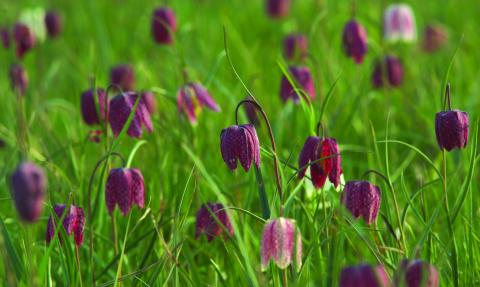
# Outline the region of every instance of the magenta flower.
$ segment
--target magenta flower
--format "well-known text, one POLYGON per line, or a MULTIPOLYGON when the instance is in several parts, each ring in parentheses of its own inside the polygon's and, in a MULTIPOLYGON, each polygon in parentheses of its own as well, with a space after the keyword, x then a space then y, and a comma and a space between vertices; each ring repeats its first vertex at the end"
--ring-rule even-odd
POLYGON ((62 29, 62 21, 61 17, 59 13, 55 11, 48 11, 45 15, 45 24, 47 32, 49 37, 53 38, 57 37, 60 33, 62 29))
POLYGON ((28 85, 28 77, 27 73, 24 69, 21 64, 12 64, 10 68, 10 77, 12 89, 16 91, 20 96, 24 96, 28 85))
MULTIPOLYGON (((57 218, 61 219, 62 215, 66 212, 63 221, 63 226, 67 235, 75 234, 74 235, 75 246, 80 246, 83 242, 83 234, 85 222, 85 218, 83 209, 72 204, 68 210, 65 205, 61 205, 57 204, 53 208, 57 218)), ((55 231, 56 219, 51 215, 49 218, 47 227, 46 236, 46 241, 48 245, 55 235, 55 231)), ((60 231, 58 231, 58 235, 60 240, 62 240, 60 235, 60 231)))
POLYGON ((148 91, 146 92, 141 93, 141 97, 142 96, 145 103, 145 105, 150 115, 153 115, 155 113, 156 109, 156 101, 155 97, 153 93, 148 91))
POLYGON ((469 119, 467 113, 459 110, 449 110, 447 111, 441 111, 436 114, 435 125, 435 129, 437 140, 441 150, 445 150, 450 151, 456 148, 460 149, 466 147, 468 141, 469 127, 469 119))
POLYGON ((43 203, 47 181, 43 169, 31 162, 22 162, 16 169, 11 176, 10 180, 12 196, 18 213, 21 219, 27 222, 35 222, 41 214, 43 210, 43 203))
POLYGON ((260 147, 258 137, 255 128, 252 124, 246 124, 244 125, 234 125, 222 130, 220 137, 221 145, 221 152, 223 160, 231 170, 235 170, 237 166, 237 159, 239 160, 244 170, 248 172, 253 161, 258 168, 260 164, 260 147))
MULTIPOLYGON (((133 92, 126 92, 115 97, 110 101, 109 120, 114 136, 117 137, 126 123, 133 109, 138 96, 133 92)), ((142 126, 145 126, 148 132, 153 132, 153 125, 151 119, 150 114, 142 97, 140 97, 139 102, 129 127, 128 126, 127 134, 132 137, 140 138, 142 135, 142 126)))
POLYGON ((307 56, 308 52, 308 41, 306 37, 304 35, 300 34, 290 34, 284 39, 283 48, 284 57, 288 60, 293 60, 297 59, 302 60, 307 56))
POLYGON ((393 87, 397 87, 401 85, 403 81, 403 74, 404 76, 403 66, 400 60, 394 56, 388 55, 383 60, 383 62, 378 61, 375 65, 374 71, 372 77, 372 82, 374 87, 377 88, 382 87, 384 83, 384 77, 387 81, 389 86, 393 87))
POLYGON ((348 57, 352 57, 357 64, 362 64, 364 56, 368 51, 367 42, 367 35, 366 31, 363 26, 356 21, 351 19, 345 26, 343 34, 343 44, 344 50, 348 57))
POLYGON ((395 286, 418 287, 422 286, 427 287, 439 287, 439 276, 437 271, 435 267, 429 263, 418 260, 409 261, 407 260, 403 260, 395 277, 395 286))
POLYGON ((341 200, 343 205, 352 213, 353 217, 357 218, 362 217, 367 224, 371 224, 376 220, 380 206, 381 200, 381 196, 380 189, 376 186, 366 181, 349 181, 345 185, 341 200))
POLYGON ((232 226, 228 215, 224 207, 221 203, 206 203, 208 204, 203 204, 197 213, 196 220, 196 225, 195 238, 198 239, 202 234, 206 235, 208 241, 210 241, 224 233, 225 229, 231 237, 233 235, 234 231, 232 226))
POLYGON ((314 136, 309 136, 305 142, 299 157, 298 164, 300 170, 297 177, 300 179, 304 177, 308 167, 310 167, 310 173, 312 182, 316 188, 322 188, 328 176, 330 182, 336 187, 339 185, 342 172, 340 153, 336 139, 332 138, 324 138, 324 139, 314 136))
POLYGON ((201 84, 197 83, 189 83, 179 89, 177 95, 177 105, 179 112, 183 113, 187 116, 188 120, 192 123, 196 123, 198 115, 199 115, 203 107, 206 107, 213 111, 218 112, 220 111, 220 108, 207 91, 201 84))
POLYGON ((268 15, 273 18, 279 19, 284 17, 288 15, 290 10, 290 6, 291 6, 290 0, 267 0, 266 3, 266 7, 268 15))
POLYGON ((441 25, 436 24, 431 24, 426 26, 424 30, 423 49, 427 52, 431 53, 436 51, 442 48, 448 41, 448 31, 441 25))
POLYGON ((160 44, 171 44, 174 39, 173 34, 176 32, 177 28, 176 18, 174 12, 170 8, 166 7, 162 7, 157 9, 153 11, 152 22, 151 27, 153 36, 155 41, 160 44))
POLYGON ((110 215, 114 210, 115 206, 117 203, 124 217, 130 211, 133 204, 137 205, 140 208, 144 208, 145 194, 144 178, 140 170, 133 168, 116 168, 111 170, 107 179, 105 195, 107 208, 110 215))
POLYGON ((400 41, 411 42, 416 40, 416 31, 415 20, 412 9, 408 5, 404 4, 391 4, 386 10, 384 16, 384 23, 383 27, 384 31, 384 37, 386 41, 393 42, 400 41))
POLYGON ((100 121, 105 119, 108 112, 109 104, 105 105, 106 94, 104 90, 98 87, 95 94, 97 99, 94 98, 94 93, 93 89, 88 90, 82 93, 81 98, 81 111, 84 122, 88 125, 93 125, 100 124, 100 121), (99 118, 99 112, 101 110, 99 118))
POLYGON ((0 28, 0 39, 2 44, 5 49, 8 49, 10 46, 10 33, 8 28, 4 26, 0 28))
POLYGON ((134 89, 135 81, 135 77, 134 70, 132 66, 127 64, 123 64, 115 66, 111 69, 110 74, 110 78, 111 84, 115 84, 121 88, 123 92, 129 91, 133 91, 134 89))
POLYGON ((340 276, 339 287, 387 287, 392 286, 387 274, 383 265, 373 266, 366 264, 362 264, 357 266, 352 266, 344 268, 343 269, 340 276))
POLYGON ((309 69, 310 68, 304 67, 292 66, 288 68, 291 76, 292 76, 292 80, 296 83, 296 87, 299 91, 296 91, 289 81, 287 77, 283 75, 281 83, 280 91, 280 95, 284 103, 290 98, 295 104, 299 103, 301 95, 308 95, 312 100, 315 99, 315 90, 313 78, 309 69))
POLYGON ((279 268, 284 269, 290 265, 293 261, 298 272, 302 264, 302 240, 300 230, 297 228, 294 220, 281 217, 280 218, 268 220, 263 230, 261 242, 261 267, 262 271, 266 270, 270 261, 273 261, 279 268))
POLYGON ((36 42, 36 40, 35 36, 29 27, 22 23, 16 23, 13 29, 13 34, 14 40, 16 44, 16 50, 18 58, 23 58, 24 54, 34 47, 36 42))

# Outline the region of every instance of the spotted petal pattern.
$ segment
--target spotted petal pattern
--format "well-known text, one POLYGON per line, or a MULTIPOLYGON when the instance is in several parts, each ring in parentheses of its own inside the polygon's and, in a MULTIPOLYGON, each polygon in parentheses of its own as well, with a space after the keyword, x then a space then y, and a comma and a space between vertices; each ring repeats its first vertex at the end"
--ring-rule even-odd
POLYGON ((250 169, 252 163, 253 161, 258 168, 260 164, 260 147, 257 134, 255 128, 252 124, 248 124, 244 125, 234 125, 222 130, 220 137, 221 143, 220 142, 222 157, 227 165, 231 170, 235 170, 237 166, 237 161, 238 159, 246 172, 250 169))
MULTIPOLYGON (((127 92, 114 97, 110 102, 109 119, 110 125, 115 136, 118 137, 123 127, 126 123, 133 109, 138 96, 136 93, 131 92, 127 92)), ((150 115, 142 97, 141 97, 134 115, 127 132, 128 136, 139 138, 142 136, 142 125, 144 125, 149 133, 153 131, 153 127, 150 115)))
POLYGON ((297 91, 293 87, 287 77, 284 75, 281 82, 280 93, 281 99, 285 102, 290 99, 295 103, 299 103, 301 95, 300 93, 307 95, 312 99, 316 98, 315 97, 315 89, 312 75, 308 67, 294 66, 290 66, 289 71, 291 76, 296 85, 297 91))
POLYGON ((140 171, 141 170, 130 168, 117 168, 111 170, 107 180, 105 194, 107 209, 111 215, 117 203, 123 215, 126 215, 130 211, 133 204, 135 204, 140 208, 144 208, 145 189, 143 176, 140 171))
POLYGON ((469 127, 469 119, 467 113, 459 110, 452 110, 450 111, 443 111, 436 114, 435 127, 437 141, 441 149, 446 149, 444 150, 450 151, 456 148, 460 149, 466 147, 468 141, 469 127))
POLYGON ((197 213, 196 220, 196 225, 195 238, 198 239, 202 234, 206 235, 208 241, 212 241, 216 237, 223 234, 225 228, 231 236, 234 232, 228 215, 224 207, 221 203, 206 203, 208 204, 203 204, 197 213))
MULTIPOLYGON (((62 215, 66 212, 62 223, 66 233, 68 235, 74 234, 74 240, 77 247, 83 243, 83 234, 85 222, 85 218, 83 209, 72 204, 68 210, 65 204, 57 204, 53 208, 57 218, 61 219, 62 215)), ((50 243, 54 236, 55 232, 55 223, 56 219, 52 216, 50 216, 47 224, 46 241, 48 243, 50 243)), ((61 233, 59 231, 58 235, 60 239, 60 242, 62 242, 62 238, 60 236, 61 233)))
POLYGON ((346 183, 342 196, 342 202, 345 206, 352 214, 356 218, 362 217, 367 224, 371 224, 376 220, 381 202, 381 198, 380 189, 376 186, 366 181, 351 181, 346 183))

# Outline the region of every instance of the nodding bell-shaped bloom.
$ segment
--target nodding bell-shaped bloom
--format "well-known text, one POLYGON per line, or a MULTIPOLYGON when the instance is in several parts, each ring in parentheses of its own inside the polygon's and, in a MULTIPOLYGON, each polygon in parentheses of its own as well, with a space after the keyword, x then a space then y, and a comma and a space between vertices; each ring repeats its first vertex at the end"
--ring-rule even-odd
POLYGON ((442 48, 448 41, 448 33, 446 29, 442 25, 436 24, 431 24, 426 26, 424 30, 423 49, 427 52, 431 53, 436 51, 442 48))
POLYGON ((283 75, 281 83, 280 92, 281 99, 285 102, 290 98, 296 104, 300 102, 300 97, 304 97, 304 95, 308 95, 312 100, 315 99, 315 88, 313 78, 310 71, 309 67, 295 66, 290 66, 289 70, 291 78, 295 83, 295 85, 298 90, 297 92, 291 84, 287 77, 283 75))
POLYGON ((19 59, 23 58, 24 54, 35 46, 36 40, 35 36, 31 30, 28 26, 22 23, 16 23, 13 29, 13 37, 16 44, 16 48, 17 56, 19 59))
MULTIPOLYGON (((54 218, 52 215, 49 217, 46 234, 46 241, 49 245, 55 234, 56 221, 61 219, 64 213, 63 226, 67 235, 73 234, 74 236, 75 245, 80 246, 83 242, 83 234, 85 222, 84 210, 82 208, 72 205, 67 209, 66 205, 60 204, 62 205, 57 204, 53 208, 57 218, 54 218)), ((61 241, 62 240, 60 231, 58 231, 58 235, 61 241)))
POLYGON ((388 287, 392 286, 392 285, 383 265, 373 266, 366 264, 363 264, 355 266, 350 266, 345 268, 341 271, 339 283, 339 287, 388 287))
POLYGON ((176 18, 174 12, 170 8, 166 7, 161 7, 154 10, 152 18, 152 24, 151 28, 153 37, 155 41, 160 44, 171 44, 174 39, 173 34, 176 32, 177 28, 176 18))
POLYGON ((257 168, 260 166, 260 147, 258 137, 254 125, 250 124, 246 124, 244 125, 234 125, 222 130, 220 137, 221 145, 221 152, 223 160, 231 170, 235 170, 237 167, 237 158, 245 171, 249 170, 253 161, 257 168))
POLYGON ((57 37, 60 33, 62 28, 62 21, 61 17, 58 12, 54 11, 48 11, 45 15, 45 24, 47 32, 49 37, 53 38, 57 37))
POLYGON ((196 123, 198 115, 199 115, 203 107, 206 107, 211 110, 215 112, 219 112, 220 108, 210 95, 206 89, 202 85, 198 83, 189 83, 179 89, 177 95, 177 105, 179 112, 185 114, 191 123, 196 123))
POLYGON ((105 196, 107 208, 111 215, 117 203, 123 215, 126 215, 130 211, 133 204, 137 205, 140 208, 144 208, 145 194, 144 178, 140 170, 133 168, 116 168, 111 170, 107 179, 105 196))
POLYGON ((141 93, 141 97, 142 96, 145 103, 146 107, 148 111, 151 115, 155 113, 156 109, 156 101, 155 97, 153 93, 148 91, 146 92, 141 93))
POLYGON ((403 260, 395 276, 395 286, 418 287, 439 287, 439 276, 437 271, 435 267, 429 263, 418 260, 411 261, 403 260))
POLYGON ((266 270, 270 261, 273 261, 279 268, 284 269, 288 267, 293 261, 298 272, 302 264, 302 240, 300 230, 298 229, 294 220, 281 217, 280 218, 268 220, 263 230, 261 245, 261 267, 262 271, 266 270))
POLYGON ((363 26, 356 21, 352 20, 345 25, 343 35, 343 47, 345 52, 347 56, 352 58, 358 64, 362 64, 364 56, 368 51, 367 40, 367 35, 366 31, 363 26))
POLYGON ((127 64, 123 64, 115 66, 111 69, 110 74, 110 80, 111 84, 114 84, 121 88, 123 92, 129 91, 133 91, 134 89, 135 81, 135 77, 134 70, 132 66, 127 64))
POLYGON ((12 89, 17 92, 19 96, 24 96, 28 85, 28 76, 22 65, 18 64, 13 64, 10 68, 10 77, 12 89))
POLYGON ((208 241, 210 241, 224 233, 226 230, 228 234, 233 235, 234 231, 232 226, 228 215, 224 207, 221 203, 206 203, 201 206, 197 213, 196 218, 196 225, 195 238, 198 239, 202 234, 206 235, 208 241))
POLYGON ((378 213, 381 201, 381 196, 380 189, 376 186, 366 181, 351 181, 347 182, 344 188, 341 200, 343 205, 352 213, 353 217, 357 218, 362 217, 367 224, 371 224, 376 220, 378 213))
MULTIPOLYGON (((247 102, 246 101, 243 105, 243 107, 247 116, 249 123, 254 124, 252 125, 258 126, 260 123, 259 117, 258 116, 256 106, 255 108, 254 104, 247 102)), ((253 99, 249 96, 245 99, 247 100, 251 100, 253 99)))
POLYGON ((2 44, 5 49, 8 49, 10 46, 10 33, 8 28, 6 27, 1 27, 0 30, 0 39, 2 44))
POLYGON ((403 77, 404 73, 403 66, 400 60, 394 56, 388 55, 383 60, 383 62, 377 61, 373 72, 372 79, 373 86, 376 88, 382 87, 384 84, 384 79, 386 79, 388 83, 388 86, 397 87, 401 85, 403 81, 403 77))
POLYGON ((300 34, 289 34, 284 40, 283 45, 283 49, 284 57, 288 60, 303 60, 307 56, 308 50, 308 40, 304 35, 300 34))
POLYGON ((101 120, 105 119, 108 112, 109 105, 105 103, 106 98, 106 94, 104 90, 98 87, 95 94, 97 98, 94 98, 94 90, 90 89, 82 93, 81 98, 81 109, 82 115, 84 122, 88 125, 93 125, 100 124, 101 120), (100 118, 99 115, 99 110, 100 112, 100 118))
POLYGON ((391 4, 386 10, 384 16, 384 24, 383 28, 384 36, 385 40, 389 42, 398 42, 396 41, 412 42, 416 40, 416 31, 415 20, 414 15, 412 10, 409 5, 403 4, 391 4))
POLYGON ((336 187, 339 185, 342 172, 341 165, 341 159, 337 141, 333 138, 322 138, 314 136, 309 136, 305 142, 299 157, 298 164, 300 170, 298 174, 299 179, 304 178, 307 168, 310 167, 310 173, 312 182, 316 188, 322 188, 328 176, 330 182, 336 187))
POLYGON ((35 222, 41 214, 43 209, 43 203, 47 181, 43 169, 31 162, 22 162, 13 173, 10 178, 12 197, 19 215, 21 219, 27 222, 35 222))
MULTIPOLYGON (((122 129, 127 122, 131 112, 132 112, 138 97, 136 93, 132 92, 126 92, 115 97, 110 101, 109 120, 114 136, 118 137, 122 129)), ((145 126, 148 132, 153 132, 153 126, 150 115, 146 106, 144 99, 140 96, 139 102, 129 127, 128 126, 127 134, 132 137, 140 138, 142 135, 142 126, 145 126)))
POLYGON ((469 127, 469 119, 467 113, 459 110, 451 110, 447 111, 441 111, 436 114, 435 125, 436 138, 441 150, 445 150, 450 151, 456 148, 460 149, 466 147, 468 141, 469 127))
POLYGON ((279 19, 284 17, 288 15, 290 10, 291 3, 290 0, 267 0, 266 3, 266 7, 268 15, 273 18, 279 19))

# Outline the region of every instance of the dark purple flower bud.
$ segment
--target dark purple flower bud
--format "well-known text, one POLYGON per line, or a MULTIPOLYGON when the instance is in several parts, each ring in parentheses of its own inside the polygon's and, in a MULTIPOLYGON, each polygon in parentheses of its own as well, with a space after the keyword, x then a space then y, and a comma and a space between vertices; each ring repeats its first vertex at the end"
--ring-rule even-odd
MULTIPOLYGON (((55 235, 55 231, 56 221, 61 219, 64 213, 63 226, 67 235, 74 235, 75 246, 80 246, 83 242, 83 234, 85 222, 85 218, 83 209, 72 204, 68 210, 65 205, 61 205, 57 204, 53 208, 57 218, 51 215, 48 221, 46 236, 46 241, 48 245, 55 235)), ((60 231, 58 231, 59 240, 63 240, 60 236, 60 231)))
POLYGON ((291 5, 290 0, 267 0, 266 5, 267 12, 270 17, 278 19, 282 18, 288 15, 290 8, 291 5))
POLYGON ((144 207, 145 195, 144 177, 139 170, 134 168, 117 168, 111 170, 107 179, 105 197, 106 195, 106 204, 110 215, 113 211, 117 203, 123 215, 128 214, 133 204, 137 205, 140 209, 144 207))
POLYGON ((135 81, 135 77, 134 70, 132 66, 127 64, 122 64, 116 66, 112 68, 110 74, 110 78, 111 84, 113 84, 117 85, 121 88, 123 92, 129 91, 133 91, 134 89, 135 81))
POLYGON ((147 109, 150 114, 152 115, 155 113, 156 109, 156 100, 154 94, 151 92, 144 92, 141 94, 143 98, 147 109))
POLYGON ((357 266, 352 266, 344 268, 343 269, 340 276, 339 287, 388 287, 392 285, 383 265, 373 266, 366 264, 362 264, 357 266))
POLYGON ((220 108, 207 91, 201 84, 197 83, 189 83, 184 86, 180 88, 177 94, 177 106, 180 112, 185 114, 191 123, 196 123, 198 115, 199 115, 203 107, 206 107, 213 111, 218 112, 220 111, 220 108))
MULTIPOLYGON (((115 97, 110 101, 109 120, 110 124, 115 137, 117 137, 126 123, 133 109, 138 96, 136 93, 130 92, 126 92, 115 97)), ((150 115, 145 104, 144 99, 140 97, 138 105, 129 127, 126 133, 132 137, 140 138, 142 135, 142 125, 144 125, 149 133, 153 131, 153 126, 150 115)))
POLYGON ((219 236, 224 233, 224 230, 228 231, 228 234, 233 235, 234 231, 232 226, 228 215, 224 207, 221 203, 206 203, 208 204, 203 204, 197 213, 196 220, 196 225, 195 238, 198 239, 202 234, 206 235, 208 242, 219 236))
POLYGON ((6 27, 1 27, 0 30, 0 37, 2 44, 5 49, 8 49, 10 46, 10 33, 8 28, 6 27))
POLYGON ((35 46, 35 42, 36 42, 35 36, 29 27, 24 24, 20 23, 16 23, 13 29, 13 34, 14 40, 16 44, 16 50, 18 58, 23 58, 24 54, 35 46))
POLYGON ((250 168, 253 161, 258 168, 260 164, 260 147, 259 142, 255 128, 252 124, 247 124, 243 125, 234 125, 222 130, 220 137, 221 143, 221 152, 223 160, 231 170, 235 170, 237 166, 237 158, 246 172, 250 169, 250 168))
POLYGON ((96 99, 94 97, 94 93, 93 89, 88 90, 82 93, 81 98, 81 110, 83 119, 87 125, 93 125, 100 124, 100 119, 98 114, 100 110, 101 120, 105 119, 106 115, 108 112, 109 104, 105 105, 106 95, 105 91, 101 88, 97 88, 96 99))
POLYGON ((345 185, 341 200, 344 205, 352 214, 356 218, 362 217, 368 225, 376 220, 378 213, 381 201, 381 196, 380 189, 376 186, 366 181, 349 181, 345 185))
POLYGON ((21 64, 13 64, 10 68, 10 77, 12 89, 16 91, 20 96, 24 96, 28 85, 28 76, 21 64))
POLYGON ((438 50, 444 46, 448 41, 448 33, 446 29, 441 25, 431 25, 433 24, 425 26, 424 34, 423 49, 428 52, 434 52, 438 50))
POLYGON ((449 110, 436 113, 435 128, 437 140, 441 150, 446 149, 444 150, 450 151, 456 148, 460 149, 466 147, 468 141, 469 125, 469 119, 467 113, 459 110, 449 110))
POLYGON ((439 276, 437 271, 435 267, 429 263, 418 260, 411 261, 403 260, 395 277, 395 286, 418 287, 422 286, 427 287, 439 287, 439 276))
POLYGON ((53 38, 57 37, 60 33, 62 28, 62 21, 61 17, 58 12, 54 11, 48 11, 45 15, 45 24, 47 32, 49 37, 53 38))
POLYGON ((176 32, 177 28, 176 18, 174 12, 170 8, 166 7, 162 7, 154 10, 152 18, 152 32, 155 42, 162 44, 171 44, 174 39, 173 34, 176 32))
POLYGON ((281 83, 280 94, 281 98, 285 103, 288 99, 292 99, 294 103, 299 103, 301 95, 308 95, 313 100, 315 97, 315 91, 314 82, 310 70, 306 67, 302 67, 292 66, 288 68, 291 76, 292 76, 292 80, 296 82, 295 84, 298 91, 297 93, 294 88, 289 81, 287 77, 283 75, 281 83))
POLYGON ((12 196, 17 210, 21 219, 28 222, 35 222, 41 214, 43 209, 43 203, 47 181, 43 169, 30 162, 22 162, 17 168, 11 176, 11 184, 12 196))
POLYGON ((302 60, 307 56, 308 50, 308 41, 306 37, 304 35, 300 34, 291 34, 284 39, 284 57, 288 60, 293 60, 297 59, 302 60))
POLYGON ((357 64, 363 63, 363 58, 366 53, 368 49, 367 44, 367 35, 366 31, 363 26, 354 20, 350 20, 346 25, 344 29, 343 36, 343 44, 344 50, 348 57, 352 57, 357 64))
POLYGON ((403 77, 404 73, 403 70, 403 66, 401 62, 398 58, 389 55, 384 58, 382 62, 378 61, 375 65, 374 71, 372 76, 372 80, 373 86, 377 88, 382 87, 384 83, 382 79, 386 78, 389 86, 393 87, 397 87, 401 85, 403 81, 403 77))
MULTIPOLYGON (((257 126, 261 123, 257 114, 257 110, 254 104, 248 103, 250 102, 245 102, 243 105, 245 112, 250 123, 256 126, 257 126)), ((252 98, 250 96, 245 99, 247 100, 252 100, 252 98)))

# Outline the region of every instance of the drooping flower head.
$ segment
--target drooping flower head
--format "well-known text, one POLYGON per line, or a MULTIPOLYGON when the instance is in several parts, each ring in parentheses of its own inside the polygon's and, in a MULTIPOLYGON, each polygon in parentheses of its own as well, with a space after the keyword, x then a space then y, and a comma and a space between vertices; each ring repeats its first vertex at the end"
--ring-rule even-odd
POLYGON ((35 46, 36 40, 35 36, 31 30, 28 26, 22 23, 16 23, 13 29, 13 34, 14 40, 16 44, 16 50, 18 58, 23 58, 24 54, 35 46))
POLYGON ((111 170, 107 179, 105 196, 107 208, 111 215, 117 203, 123 215, 126 215, 130 211, 133 204, 137 205, 140 208, 144 208, 145 194, 144 178, 140 170, 133 168, 116 168, 111 170))
POLYGON ((135 75, 134 70, 132 66, 127 64, 121 64, 112 68, 110 72, 110 78, 111 84, 113 84, 117 85, 121 88, 123 92, 132 91, 134 90, 135 80, 135 75))
POLYGON ((283 47, 283 51, 284 57, 288 60, 303 60, 307 56, 308 50, 308 40, 304 35, 300 34, 289 34, 284 40, 283 47))
POLYGON ((290 8, 291 5, 290 0, 266 0, 266 4, 267 14, 271 17, 277 19, 283 18, 289 14, 290 8))
POLYGON ((49 37, 53 38, 57 37, 60 33, 62 29, 62 20, 60 15, 57 11, 49 10, 45 15, 45 24, 47 32, 49 37))
POLYGON ((260 162, 260 147, 258 137, 255 128, 252 124, 246 124, 244 125, 234 125, 222 130, 220 137, 221 145, 221 152, 223 160, 231 170, 235 170, 237 166, 237 160, 238 160, 246 172, 250 169, 252 162, 259 168, 260 162))
POLYGON ((104 90, 98 87, 95 94, 93 89, 90 89, 82 93, 81 98, 81 109, 82 115, 84 122, 88 125, 93 125, 100 124, 100 121, 105 119, 106 115, 108 112, 109 105, 105 103, 106 98, 106 94, 104 90), (94 99, 94 93, 96 97, 94 99), (100 117, 98 116, 100 111, 100 117))
POLYGON ((172 9, 165 7, 161 7, 154 10, 152 18, 152 24, 151 28, 153 37, 155 41, 160 44, 171 44, 174 39, 173 35, 177 29, 177 24, 175 15, 172 9))
POLYGON ((442 48, 448 41, 448 32, 443 25, 435 24, 430 24, 425 27, 424 31, 423 48, 426 51, 431 53, 436 51, 442 48))
MULTIPOLYGON (((67 209, 66 205, 60 204, 56 204, 53 209, 56 215, 57 219, 51 215, 49 218, 47 227, 46 236, 46 241, 48 245, 55 235, 55 231, 56 221, 61 219, 64 213, 63 226, 67 235, 74 234, 75 245, 80 246, 83 242, 83 234, 85 222, 85 218, 83 209, 79 207, 72 205, 67 209)), ((58 235, 61 241, 61 243, 63 239, 59 236, 62 234, 58 230, 58 235)))
POLYGON ((302 264, 302 240, 300 230, 297 228, 295 220, 281 217, 280 218, 268 220, 263 230, 261 245, 261 267, 262 271, 266 270, 270 261, 273 261, 279 268, 284 269, 288 267, 293 261, 298 272, 302 264))
POLYGON ((386 79, 389 86, 393 87, 397 87, 401 85, 403 81, 403 74, 404 76, 403 65, 399 59, 391 55, 387 55, 383 60, 383 62, 377 61, 372 76, 372 82, 374 87, 377 88, 384 86, 384 79, 386 79))
POLYGON ((439 276, 437 271, 435 267, 429 263, 418 260, 409 261, 407 260, 403 260, 395 276, 395 286, 418 287, 439 287, 439 276))
POLYGON ((12 64, 10 68, 10 77, 12 89, 17 92, 19 96, 24 96, 28 85, 28 76, 26 71, 22 66, 21 64, 12 64))
POLYGON ((340 183, 340 178, 342 173, 340 153, 337 142, 334 138, 322 138, 314 136, 309 136, 305 142, 299 157, 298 164, 300 170, 298 174, 299 180, 305 176, 307 168, 310 167, 310 174, 312 182, 316 188, 322 188, 328 176, 330 182, 337 188, 340 183))
POLYGON ((461 149, 466 147, 468 141, 469 127, 469 119, 467 113, 459 110, 450 110, 446 111, 441 111, 436 114, 435 125, 436 138, 441 150, 445 150, 450 151, 456 148, 461 149))
POLYGON ((43 169, 31 162, 22 162, 13 173, 10 178, 12 197, 19 215, 21 219, 27 222, 32 222, 36 221, 43 211, 43 203, 47 181, 43 169))
POLYGON ((364 56, 368 51, 367 40, 367 35, 366 31, 362 25, 354 20, 350 20, 345 26, 343 34, 343 47, 345 52, 347 56, 352 58, 358 64, 362 64, 364 56))
POLYGON ((156 109, 156 101, 155 97, 153 93, 148 91, 146 92, 141 93, 141 95, 143 98, 147 109, 151 116, 152 115, 155 113, 156 109))
MULTIPOLYGON (((132 92, 126 92, 115 97, 110 101, 109 122, 115 137, 118 137, 122 129, 127 122, 130 115, 134 107, 138 97, 136 93, 132 92)), ((140 96, 139 102, 129 127, 128 126, 127 134, 132 137, 140 138, 142 135, 142 126, 145 126, 148 132, 153 132, 153 126, 150 115, 143 98, 140 96)))
POLYGON ((5 49, 8 49, 10 46, 10 33, 8 27, 4 26, 2 27, 0 27, 0 39, 2 44, 5 49))
POLYGON ((202 234, 206 235, 208 241, 210 241, 224 233, 225 230, 228 231, 228 234, 233 235, 234 231, 232 226, 228 215, 224 207, 221 203, 206 203, 208 204, 203 204, 197 213, 196 220, 196 225, 195 238, 198 239, 202 234))
POLYGON ((292 80, 296 83, 297 92, 293 87, 287 77, 283 75, 281 83, 280 94, 281 98, 285 103, 289 98, 295 103, 299 103, 302 96, 307 95, 312 99, 315 99, 315 88, 313 78, 310 71, 309 67, 295 66, 290 66, 289 69, 290 75, 292 76, 292 80))
POLYGON ((202 85, 198 83, 189 83, 179 89, 177 95, 177 106, 179 111, 187 116, 188 120, 192 123, 196 123, 198 116, 202 110, 203 107, 206 107, 211 110, 215 112, 219 112, 220 108, 210 95, 206 89, 202 85))
POLYGON ((384 14, 384 37, 386 41, 391 42, 403 41, 406 42, 412 42, 416 40, 416 31, 415 20, 413 12, 411 8, 406 4, 390 4, 387 8, 384 14))
POLYGON ((344 188, 341 200, 343 205, 350 211, 353 217, 357 218, 362 217, 367 224, 371 224, 376 220, 380 206, 381 200, 381 196, 380 189, 376 186, 367 181, 350 181, 346 183, 344 188))
MULTIPOLYGON (((257 112, 257 110, 254 104, 247 102, 246 101, 243 105, 243 107, 247 116, 249 123, 250 123, 256 126, 260 125, 260 121, 257 112)), ((253 100, 252 97, 248 96, 245 100, 253 100)))
POLYGON ((387 274, 383 265, 373 266, 366 264, 361 264, 356 266, 351 266, 343 268, 340 275, 339 287, 388 287, 392 286, 387 274))

